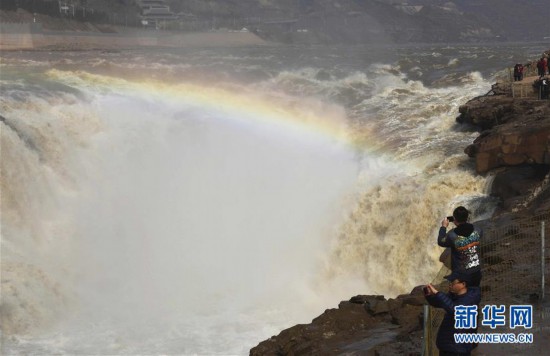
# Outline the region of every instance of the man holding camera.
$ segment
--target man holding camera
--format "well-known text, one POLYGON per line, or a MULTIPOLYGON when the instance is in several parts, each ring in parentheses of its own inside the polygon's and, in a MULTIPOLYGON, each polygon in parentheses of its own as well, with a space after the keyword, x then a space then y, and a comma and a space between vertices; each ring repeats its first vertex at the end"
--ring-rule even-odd
POLYGON ((469 215, 468 211, 464 206, 459 206, 453 211, 453 215, 446 218, 442 221, 438 236, 438 245, 442 247, 446 247, 450 248, 451 256, 451 268, 452 272, 459 272, 462 274, 467 275, 471 286, 479 287, 481 279, 481 270, 479 250, 480 241, 483 234, 482 230, 467 222, 469 215), (447 232, 448 222, 453 222, 456 227, 447 232))
POLYGON ((459 323, 454 319, 464 317, 456 309, 474 306, 476 311, 473 318, 477 318, 477 308, 481 299, 480 289, 477 287, 469 287, 470 280, 468 275, 455 272, 445 278, 449 281, 449 293, 440 292, 430 284, 424 286, 424 292, 427 302, 431 305, 445 310, 445 314, 437 334, 436 342, 440 356, 469 356, 471 352, 477 345, 472 343, 457 343, 454 335, 458 333, 465 334, 477 333, 477 323, 468 328, 461 328, 459 323))

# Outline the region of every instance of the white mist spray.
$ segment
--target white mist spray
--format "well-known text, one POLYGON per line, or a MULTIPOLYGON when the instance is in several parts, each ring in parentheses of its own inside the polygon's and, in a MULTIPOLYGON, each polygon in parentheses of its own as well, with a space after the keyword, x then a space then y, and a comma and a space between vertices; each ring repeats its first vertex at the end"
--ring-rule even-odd
MULTIPOLYGON (((43 226, 48 217, 40 211, 47 210, 62 217, 65 234, 36 232, 32 238, 49 241, 53 251, 46 255, 41 244, 18 247, 18 252, 34 266, 60 286, 63 302, 50 302, 59 310, 70 307, 70 313, 41 347, 48 351, 104 353, 120 352, 181 353, 246 352, 253 341, 273 334, 284 325, 306 321, 324 305, 311 282, 318 266, 318 256, 326 250, 330 235, 339 219, 342 200, 351 190, 356 180, 357 166, 352 152, 338 144, 313 135, 289 133, 278 128, 244 123, 219 110, 191 107, 172 101, 153 101, 146 96, 126 93, 100 94, 88 91, 85 113, 80 118, 72 111, 70 124, 60 125, 60 112, 76 108, 64 102, 55 105, 52 113, 44 116, 30 128, 37 136, 56 137, 52 142, 34 142, 43 158, 26 161, 35 170, 52 171, 48 181, 26 181, 23 190, 52 187, 49 198, 29 197, 29 206, 23 208, 32 227, 43 226), (79 130, 91 115, 95 130, 79 130), (52 123, 58 123, 55 133, 46 131, 52 123), (33 255, 44 255, 42 264, 34 260, 33 255), (69 339, 60 338, 69 333, 69 339)), ((5 223, 14 229, 4 240, 14 244, 23 228, 11 219, 5 223)), ((9 121, 15 121, 28 111, 47 110, 30 106, 22 104, 21 112, 11 112, 9 121)), ((8 164, 21 176, 25 175, 15 156, 8 164)), ((16 155, 30 149, 21 144, 7 148, 16 155)), ((39 310, 47 308, 27 294, 25 303, 34 303, 39 310)), ((26 274, 22 271, 16 280, 8 283, 18 288, 26 274)), ((17 324, 18 315, 5 323, 17 324)), ((28 319, 41 317, 29 312, 28 319)), ((19 331, 29 331, 26 324, 19 331)), ((40 285, 34 288, 49 289, 40 285)))

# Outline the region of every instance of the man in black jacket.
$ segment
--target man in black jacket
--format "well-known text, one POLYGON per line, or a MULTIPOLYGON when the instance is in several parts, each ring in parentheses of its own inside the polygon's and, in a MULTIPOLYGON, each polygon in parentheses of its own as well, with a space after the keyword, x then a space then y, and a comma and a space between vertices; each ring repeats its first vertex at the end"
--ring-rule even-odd
POLYGON ((459 206, 453 212, 452 220, 456 227, 447 233, 447 228, 451 219, 446 218, 442 221, 438 236, 438 245, 442 247, 449 247, 451 250, 451 271, 458 272, 469 276, 470 286, 479 287, 481 279, 481 269, 479 251, 480 247, 480 243, 483 233, 481 229, 468 222, 469 212, 465 207, 459 206))
POLYGON ((429 304, 435 307, 441 308, 445 310, 445 314, 442 322, 439 328, 436 341, 440 356, 469 356, 471 352, 477 345, 472 343, 457 343, 455 339, 455 334, 460 333, 477 333, 477 311, 481 298, 480 288, 476 287, 468 287, 469 276, 458 272, 454 272, 446 277, 449 282, 449 293, 438 292, 430 283, 425 288, 425 297, 429 304), (469 321, 471 325, 467 325, 460 321, 469 321), (472 310, 473 305, 475 310, 475 315, 472 310), (461 320, 457 321, 457 315, 461 320))

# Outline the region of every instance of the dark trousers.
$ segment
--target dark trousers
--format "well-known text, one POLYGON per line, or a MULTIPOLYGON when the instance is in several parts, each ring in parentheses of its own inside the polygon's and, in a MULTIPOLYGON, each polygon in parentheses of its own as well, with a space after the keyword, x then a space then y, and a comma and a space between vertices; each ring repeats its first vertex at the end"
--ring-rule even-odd
POLYGON ((481 271, 477 271, 469 275, 470 279, 470 284, 469 282, 468 286, 478 287, 480 286, 481 278, 482 278, 481 271))
POLYGON ((542 85, 540 91, 540 98, 543 99, 547 99, 549 98, 549 94, 550 90, 549 91, 549 86, 548 84, 546 85, 542 85))

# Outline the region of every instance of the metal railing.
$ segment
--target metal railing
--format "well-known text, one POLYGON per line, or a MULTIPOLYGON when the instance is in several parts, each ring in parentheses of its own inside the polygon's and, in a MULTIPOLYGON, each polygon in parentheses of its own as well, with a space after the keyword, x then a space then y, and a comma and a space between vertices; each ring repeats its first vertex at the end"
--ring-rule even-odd
MULTIPOLYGON (((550 82, 545 84, 532 79, 539 77, 536 61, 524 64, 522 80, 518 81, 515 81, 514 74, 514 69, 510 67, 508 69, 508 75, 504 75, 498 80, 502 83, 509 87, 509 91, 514 98, 529 98, 541 100, 546 100, 550 99, 550 82), (531 78, 531 81, 525 81, 526 78, 531 78)), ((545 80, 550 81, 547 75, 545 80)))
MULTIPOLYGON (((550 212, 540 214, 516 220, 507 221, 499 228, 485 232, 481 242, 482 276, 481 290, 482 294, 481 305, 493 304, 498 305, 531 304, 538 303, 539 308, 536 320, 543 326, 550 323, 550 318, 544 315, 549 309, 541 304, 545 301, 546 289, 545 276, 548 272, 546 261, 549 257, 549 251, 550 225, 546 222, 550 221, 550 212)), ((439 354, 435 344, 437 332, 444 315, 444 310, 425 305, 424 310, 424 339, 422 355, 427 356, 434 356, 439 354)), ((442 277, 451 272, 447 267, 443 267, 434 279, 432 284, 439 286, 438 290, 446 290, 447 283, 442 277)), ((522 344, 513 346, 517 348, 528 348, 532 346, 522 344)))

